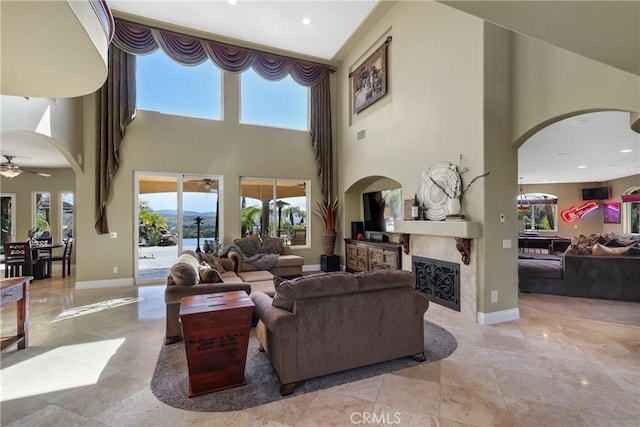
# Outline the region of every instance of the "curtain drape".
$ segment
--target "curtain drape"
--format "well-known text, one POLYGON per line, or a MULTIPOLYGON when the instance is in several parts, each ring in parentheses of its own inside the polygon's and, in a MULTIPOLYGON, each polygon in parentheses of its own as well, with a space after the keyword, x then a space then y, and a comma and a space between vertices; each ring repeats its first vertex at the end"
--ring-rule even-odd
POLYGON ((96 93, 96 218, 95 229, 101 235, 109 232, 106 210, 106 206, 110 195, 112 181, 120 165, 119 153, 120 145, 124 136, 126 127, 134 118, 136 105, 135 56, 128 54, 112 44, 109 48, 108 55, 108 76, 106 82, 96 93))
POLYGON ((242 72, 251 67, 260 75, 267 80, 276 81, 284 78, 289 74, 298 83, 304 86, 311 87, 324 80, 330 70, 328 66, 295 59, 288 57, 230 45, 212 40, 201 39, 122 20, 116 19, 116 27, 113 43, 124 51, 134 55, 145 55, 153 52, 160 48, 170 57, 177 62, 187 66, 196 66, 210 58, 219 68, 231 72, 242 72))
POLYGON ((333 190, 333 157, 331 123, 330 92, 329 76, 327 75, 322 81, 310 89, 311 93, 311 116, 310 125, 311 141, 318 169, 318 176, 321 186, 321 190, 325 201, 332 201, 334 197, 333 190))

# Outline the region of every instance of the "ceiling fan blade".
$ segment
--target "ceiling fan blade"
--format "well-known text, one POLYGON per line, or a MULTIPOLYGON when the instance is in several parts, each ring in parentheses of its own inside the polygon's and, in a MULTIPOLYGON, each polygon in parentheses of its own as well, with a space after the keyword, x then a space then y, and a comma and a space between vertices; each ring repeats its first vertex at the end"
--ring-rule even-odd
POLYGON ((37 175, 44 177, 51 177, 51 174, 40 172, 38 172, 22 168, 20 168, 21 171, 37 175))

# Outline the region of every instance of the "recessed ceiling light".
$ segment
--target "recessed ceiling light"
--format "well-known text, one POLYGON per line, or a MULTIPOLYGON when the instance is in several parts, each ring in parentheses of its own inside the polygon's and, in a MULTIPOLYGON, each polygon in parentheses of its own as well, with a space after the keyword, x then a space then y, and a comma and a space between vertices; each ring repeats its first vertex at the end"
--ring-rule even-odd
POLYGON ((621 153, 628 153, 634 151, 631 149, 624 149, 619 152, 621 153))
POLYGON ((585 165, 581 165, 576 168, 583 169, 587 167, 585 165))
POLYGON ((237 0, 227 0, 228 4, 233 5, 237 5, 237 0))
POLYGON ((312 21, 308 18, 306 17, 302 19, 302 23, 305 25, 309 25, 311 22, 312 21))

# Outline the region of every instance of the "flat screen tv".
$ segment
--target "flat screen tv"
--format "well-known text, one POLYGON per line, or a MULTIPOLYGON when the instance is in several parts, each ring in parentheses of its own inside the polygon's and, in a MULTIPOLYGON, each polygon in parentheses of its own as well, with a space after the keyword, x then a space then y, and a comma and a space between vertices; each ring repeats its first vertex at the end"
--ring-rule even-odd
POLYGON ((581 190, 582 194, 582 199, 586 201, 589 200, 607 200, 609 197, 608 187, 598 187, 594 188, 584 188, 581 190))
POLYGON ((395 221, 402 219, 402 203, 401 188, 392 189, 363 193, 364 229, 371 232, 394 232, 394 227, 395 221))

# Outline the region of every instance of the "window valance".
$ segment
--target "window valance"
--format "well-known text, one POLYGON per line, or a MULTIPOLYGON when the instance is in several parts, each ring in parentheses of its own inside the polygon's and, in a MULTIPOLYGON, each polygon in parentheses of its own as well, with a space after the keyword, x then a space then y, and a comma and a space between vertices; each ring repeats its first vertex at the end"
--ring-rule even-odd
POLYGON ((329 66, 299 60, 287 57, 222 43, 216 41, 201 39, 164 30, 153 28, 115 18, 115 32, 113 43, 122 50, 132 55, 145 55, 154 52, 159 48, 175 61, 187 66, 196 66, 210 59, 221 69, 231 72, 242 72, 251 67, 261 76, 268 80, 277 81, 282 79, 289 75, 299 84, 308 87, 314 86, 326 78, 330 70, 329 66))

